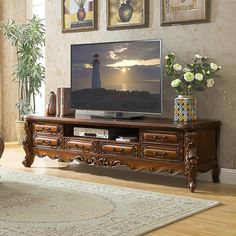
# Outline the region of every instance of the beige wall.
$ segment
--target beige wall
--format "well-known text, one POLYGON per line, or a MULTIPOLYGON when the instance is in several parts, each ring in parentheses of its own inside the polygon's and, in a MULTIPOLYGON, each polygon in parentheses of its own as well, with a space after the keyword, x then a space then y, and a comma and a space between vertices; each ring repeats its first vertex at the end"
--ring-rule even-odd
MULTIPOLYGON (((70 86, 70 45, 73 44, 98 42, 162 38, 163 42, 164 54, 170 51, 175 51, 181 60, 188 61, 196 52, 214 58, 223 68, 220 74, 221 78, 217 81, 215 86, 207 91, 197 94, 199 117, 219 119, 223 122, 220 147, 220 163, 221 167, 232 168, 236 168, 233 163, 236 158, 236 95, 235 97, 236 85, 235 81, 236 75, 236 29, 235 25, 236 19, 236 0, 216 0, 212 1, 211 14, 211 23, 184 25, 180 25, 165 27, 160 27, 160 1, 156 0, 150 0, 150 28, 115 31, 110 32, 106 30, 106 0, 99 1, 98 13, 99 11, 98 31, 81 33, 73 33, 61 34, 61 1, 56 0, 46 1, 46 94, 60 86, 70 86)), ((173 100, 176 95, 174 91, 170 88, 169 82, 165 79, 164 84, 164 113, 162 117, 172 117, 173 105, 173 100)))
MULTIPOLYGON (((0 73, 1 82, 0 95, 0 124, 2 124, 2 129, 3 137, 5 141, 12 141, 16 140, 15 129, 15 121, 17 118, 17 114, 15 106, 17 99, 17 85, 12 82, 12 75, 14 68, 15 63, 16 65, 16 54, 15 50, 8 41, 4 39, 2 33, 0 33, 0 64, 1 68, 0 73)), ((0 20, 10 20, 12 19, 19 23, 25 22, 26 18, 26 7, 25 0, 0 0, 0 7, 1 11, 0 20)))

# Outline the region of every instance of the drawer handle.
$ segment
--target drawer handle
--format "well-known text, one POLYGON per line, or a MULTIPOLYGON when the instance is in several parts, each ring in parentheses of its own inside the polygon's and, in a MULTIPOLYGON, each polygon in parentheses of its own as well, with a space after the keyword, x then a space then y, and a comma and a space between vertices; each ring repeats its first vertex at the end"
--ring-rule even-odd
POLYGON ((122 148, 121 148, 119 152, 121 153, 119 154, 123 154, 125 150, 122 148))
POLYGON ((43 131, 44 131, 50 132, 51 130, 51 128, 50 127, 46 129, 43 125, 42 130, 43 131))
POLYGON ((162 136, 156 135, 155 138, 156 139, 163 142, 165 140, 166 140, 167 137, 166 136, 162 136))
POLYGON ((42 144, 51 144, 52 142, 53 141, 47 140, 42 140, 42 144))
POLYGON ((86 147, 83 145, 80 146, 79 144, 75 144, 76 149, 77 148, 81 148, 84 149, 86 147))
POLYGON ((155 151, 154 154, 156 157, 163 158, 165 157, 167 153, 165 152, 159 152, 155 151))

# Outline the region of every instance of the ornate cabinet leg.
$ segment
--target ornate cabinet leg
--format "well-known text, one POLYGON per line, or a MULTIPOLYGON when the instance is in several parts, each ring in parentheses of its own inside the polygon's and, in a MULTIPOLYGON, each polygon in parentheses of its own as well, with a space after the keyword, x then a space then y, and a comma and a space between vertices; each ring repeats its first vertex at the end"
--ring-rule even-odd
POLYGON ((196 185, 197 166, 198 161, 197 152, 197 133, 195 132, 187 132, 185 135, 186 148, 185 153, 185 175, 187 176, 188 182, 188 187, 189 187, 191 192, 194 192, 196 185))
POLYGON ((33 164, 35 155, 33 154, 32 149, 32 139, 31 126, 31 122, 30 124, 27 120, 25 123, 25 129, 26 135, 23 141, 23 147, 26 154, 25 158, 22 163, 25 167, 29 167, 33 164))
POLYGON ((220 177, 219 179, 220 174, 220 170, 218 166, 218 151, 219 143, 220 131, 220 127, 217 127, 216 132, 216 146, 217 144, 216 153, 216 160, 217 164, 216 165, 212 170, 212 177, 213 183, 220 183, 220 177))
POLYGON ((212 169, 212 177, 213 183, 220 183, 220 177, 219 179, 220 171, 218 167, 216 167, 212 169))

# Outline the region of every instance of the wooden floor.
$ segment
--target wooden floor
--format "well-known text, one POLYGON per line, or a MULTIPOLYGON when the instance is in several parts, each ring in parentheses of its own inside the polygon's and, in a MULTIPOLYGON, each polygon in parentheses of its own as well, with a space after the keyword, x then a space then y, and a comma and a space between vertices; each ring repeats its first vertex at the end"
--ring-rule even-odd
POLYGON ((13 144, 6 144, 5 150, 1 160, 0 159, 1 168, 6 168, 20 171, 33 172, 38 174, 58 176, 92 182, 107 184, 117 186, 122 186, 139 189, 188 196, 206 199, 217 200, 223 203, 221 205, 193 216, 187 218, 147 234, 148 236, 152 236, 156 235, 161 236, 183 236, 187 235, 202 236, 211 236, 215 235, 230 236, 236 236, 236 185, 216 184, 209 182, 197 181, 197 191, 192 194, 186 187, 186 180, 182 178, 145 173, 128 171, 120 169, 111 169, 100 167, 88 166, 75 162, 69 163, 60 163, 56 160, 52 160, 45 158, 41 159, 37 157, 31 168, 25 168, 21 163, 24 156, 24 151, 20 146, 13 144))

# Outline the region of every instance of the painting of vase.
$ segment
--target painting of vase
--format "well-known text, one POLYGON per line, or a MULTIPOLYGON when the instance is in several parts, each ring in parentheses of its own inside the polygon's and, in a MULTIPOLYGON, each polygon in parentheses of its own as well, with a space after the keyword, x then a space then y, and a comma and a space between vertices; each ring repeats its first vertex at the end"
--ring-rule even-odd
POLYGON ((108 0, 107 3, 108 6, 107 11, 108 18, 107 27, 108 30, 124 29, 131 28, 148 27, 148 1, 146 0, 108 0))
POLYGON ((62 0, 62 32, 84 31, 91 30, 96 30, 97 28, 97 0, 62 0))

